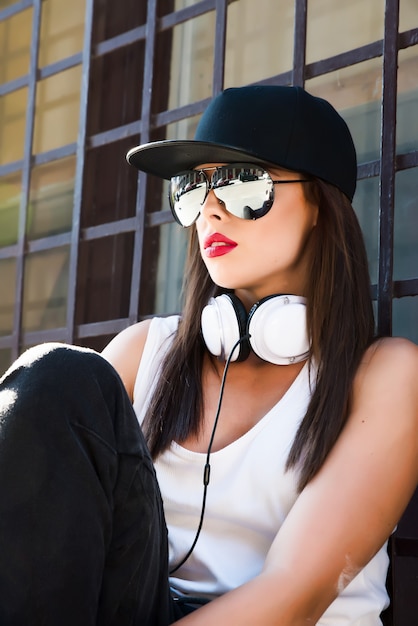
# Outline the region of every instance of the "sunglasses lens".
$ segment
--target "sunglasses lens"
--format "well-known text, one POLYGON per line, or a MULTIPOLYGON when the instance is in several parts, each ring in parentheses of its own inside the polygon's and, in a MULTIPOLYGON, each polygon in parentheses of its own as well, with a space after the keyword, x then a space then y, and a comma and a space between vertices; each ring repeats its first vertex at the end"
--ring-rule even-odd
POLYGON ((202 172, 192 170, 183 172, 171 178, 169 189, 169 200, 171 209, 176 221, 184 227, 190 226, 198 218, 201 208, 201 206, 205 199, 207 188, 207 180, 205 176, 202 172))
POLYGON ((223 166, 216 170, 212 177, 212 186, 216 196, 225 204, 227 211, 242 219, 257 219, 265 215, 271 208, 273 201, 273 183, 268 173, 262 168, 254 165, 246 164, 232 164, 234 165, 223 166))
MULTIPOLYGON (((224 203, 228 212, 242 219, 253 220, 264 216, 271 208, 273 201, 273 183, 268 173, 261 167, 249 164, 232 164, 214 168, 211 179, 210 188, 214 190, 216 197, 224 203)), ((195 222, 199 215, 208 191, 208 181, 203 171, 191 170, 182 172, 171 179, 169 190, 169 200, 171 209, 176 221, 186 228, 195 222)))

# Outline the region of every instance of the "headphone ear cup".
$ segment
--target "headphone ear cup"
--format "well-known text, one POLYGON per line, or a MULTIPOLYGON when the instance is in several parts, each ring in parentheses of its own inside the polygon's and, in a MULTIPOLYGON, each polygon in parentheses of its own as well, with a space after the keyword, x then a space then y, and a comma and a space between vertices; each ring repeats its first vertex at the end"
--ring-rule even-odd
MULTIPOLYGON (((233 294, 223 294, 215 298, 211 298, 202 312, 201 319, 201 328, 203 337, 206 345, 211 354, 225 360, 229 357, 232 350, 235 344, 246 335, 247 321, 247 313, 244 306, 237 296, 233 294)), ((243 361, 249 356, 250 350, 249 340, 245 339, 235 348, 231 361, 243 361)))
POLYGON ((248 327, 249 341, 252 349, 261 359, 277 365, 286 365, 302 361, 308 357, 310 348, 306 319, 306 301, 304 297, 288 295, 279 296, 275 295, 259 301, 251 310, 248 317, 248 327))

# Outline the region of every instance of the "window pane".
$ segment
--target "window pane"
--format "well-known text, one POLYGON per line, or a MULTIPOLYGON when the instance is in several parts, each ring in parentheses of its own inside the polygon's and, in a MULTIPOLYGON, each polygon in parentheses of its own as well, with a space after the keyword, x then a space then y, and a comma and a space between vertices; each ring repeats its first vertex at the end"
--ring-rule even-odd
POLYGON ((93 42, 100 42, 114 37, 142 25, 146 23, 147 7, 148 2, 145 0, 123 0, 123 2, 112 0, 101 0, 98 2, 94 2, 94 29, 93 42))
POLYGON ((77 300, 76 323, 90 323, 127 317, 129 313, 129 303, 132 271, 134 236, 133 232, 129 232, 80 243, 77 283, 77 300))
POLYGON ((27 101, 27 89, 23 88, 0 97, 0 165, 23 159, 24 150, 25 128, 27 101))
POLYGON ((213 11, 174 27, 172 32, 173 36, 172 43, 170 80, 168 105, 170 109, 182 106, 198 100, 210 97, 212 93, 212 84, 214 53, 215 25, 215 13, 213 11))
POLYGON ((34 168, 31 173, 30 194, 27 230, 29 239, 61 233, 71 230, 72 222, 73 199, 75 172, 75 158, 71 157, 34 168))
POLYGON ((77 141, 78 130, 81 78, 81 65, 43 80, 39 82, 37 88, 36 105, 33 150, 35 154, 47 151, 77 141))
POLYGON ((401 32, 409 30, 418 26, 418 3, 414 0, 400 0, 400 18, 399 31, 401 32))
POLYGON ((369 270, 372 283, 376 284, 378 275, 378 246, 379 193, 379 178, 372 178, 358 181, 353 203, 354 208, 363 232, 369 263, 369 270))
POLYGON ((64 247, 28 255, 25 261, 22 327, 24 331, 32 331, 63 327, 66 325, 68 277, 69 247, 64 247))
POLYGON ((140 41, 132 45, 122 47, 105 55, 92 59, 90 79, 89 111, 88 120, 88 133, 92 135, 136 121, 140 116, 142 104, 143 75, 144 67, 144 42, 140 41))
POLYGON ((85 11, 85 0, 71 0, 71 2, 62 2, 62 0, 47 0, 42 3, 41 25, 39 55, 39 66, 42 67, 70 56, 82 50, 83 46, 85 11))
POLYGON ((135 216, 138 172, 133 167, 128 165, 125 158, 127 152, 135 143, 134 139, 130 138, 115 142, 89 150, 86 154, 82 206, 82 227, 94 226, 124 218, 135 216))
POLYGON ((418 46, 399 51, 398 91, 397 114, 397 152, 406 152, 418 149, 418 117, 417 113, 418 107, 418 46))
POLYGON ((14 175, 0 178, 0 247, 16 244, 18 237, 19 209, 21 200, 21 173, 14 175))
MULTIPOLYGON (((31 34, 32 24, 32 8, 20 12, 6 20, 0 22, 0 84, 7 82, 26 75, 29 71, 31 34)), ((0 2, 0 9, 5 8, 4 4, 0 2)))
MULTIPOLYGON (((395 206, 394 239, 394 279, 397 280, 408 278, 414 278, 418 277, 418 248, 417 244, 418 226, 418 168, 414 168, 396 173, 395 206)), ((418 325, 418 316, 416 319, 418 325)))
POLYGON ((418 318, 418 296, 413 297, 406 297, 399 299, 394 299, 392 308, 393 314, 393 335, 398 336, 407 337, 418 345, 418 326, 417 322, 418 318))
POLYGON ((1 287, 0 310, 0 336, 10 335, 13 330, 13 322, 15 298, 16 259, 0 259, 0 281, 1 287))
POLYGON ((156 300, 153 313, 160 315, 181 310, 181 291, 189 230, 181 228, 177 223, 171 223, 160 226, 160 240, 156 281, 156 300))
POLYGON ((334 0, 308 0, 308 17, 307 48, 306 55, 308 63, 333 56, 383 38, 384 24, 384 13, 385 3, 381 0, 353 0, 338 3, 334 0))
POLYGON ((381 83, 382 59, 373 59, 368 61, 321 76, 306 82, 306 89, 316 96, 322 97, 331 102, 344 118, 350 128, 356 148, 359 163, 379 159, 380 149, 381 121, 381 83))
POLYGON ((254 0, 240 0, 229 5, 228 10, 227 35, 225 62, 225 86, 237 86, 251 83, 290 70, 292 66, 293 54, 294 0, 283 0, 279 3, 268 0, 257 0, 256 20, 254 10, 254 0))

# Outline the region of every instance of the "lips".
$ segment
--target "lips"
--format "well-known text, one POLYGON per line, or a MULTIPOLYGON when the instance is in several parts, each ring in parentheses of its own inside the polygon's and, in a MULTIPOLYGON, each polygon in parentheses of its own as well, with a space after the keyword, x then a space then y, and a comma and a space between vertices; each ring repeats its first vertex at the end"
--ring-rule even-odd
POLYGON ((205 256, 211 258, 225 255, 232 251, 238 244, 219 233, 215 233, 206 238, 205 238, 203 247, 205 256))

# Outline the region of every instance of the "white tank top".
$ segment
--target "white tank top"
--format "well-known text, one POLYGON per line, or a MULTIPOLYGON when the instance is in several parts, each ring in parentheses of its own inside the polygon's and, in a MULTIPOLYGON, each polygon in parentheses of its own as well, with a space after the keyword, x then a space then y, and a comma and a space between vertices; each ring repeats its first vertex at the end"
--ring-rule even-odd
MULTIPOLYGON (((191 557, 169 580, 176 593, 214 598, 250 580, 260 572, 270 546, 297 497, 297 481, 294 471, 285 471, 285 463, 297 429, 306 412, 311 392, 307 363, 281 400, 247 433, 221 450, 212 453, 210 459, 211 470, 203 529, 191 557)), ((203 473, 207 454, 193 452, 174 443, 154 462, 163 500, 169 536, 170 570, 179 562, 192 545, 199 523, 203 491, 203 473)), ((317 624, 321 626, 381 626, 380 613, 389 604, 385 584, 388 560, 386 544, 330 606, 317 624)), ((150 326, 134 389, 134 408, 141 424, 158 374, 161 361, 177 328, 178 315, 167 318, 154 318, 150 326)), ((180 380, 172 384, 183 384, 180 380)))

